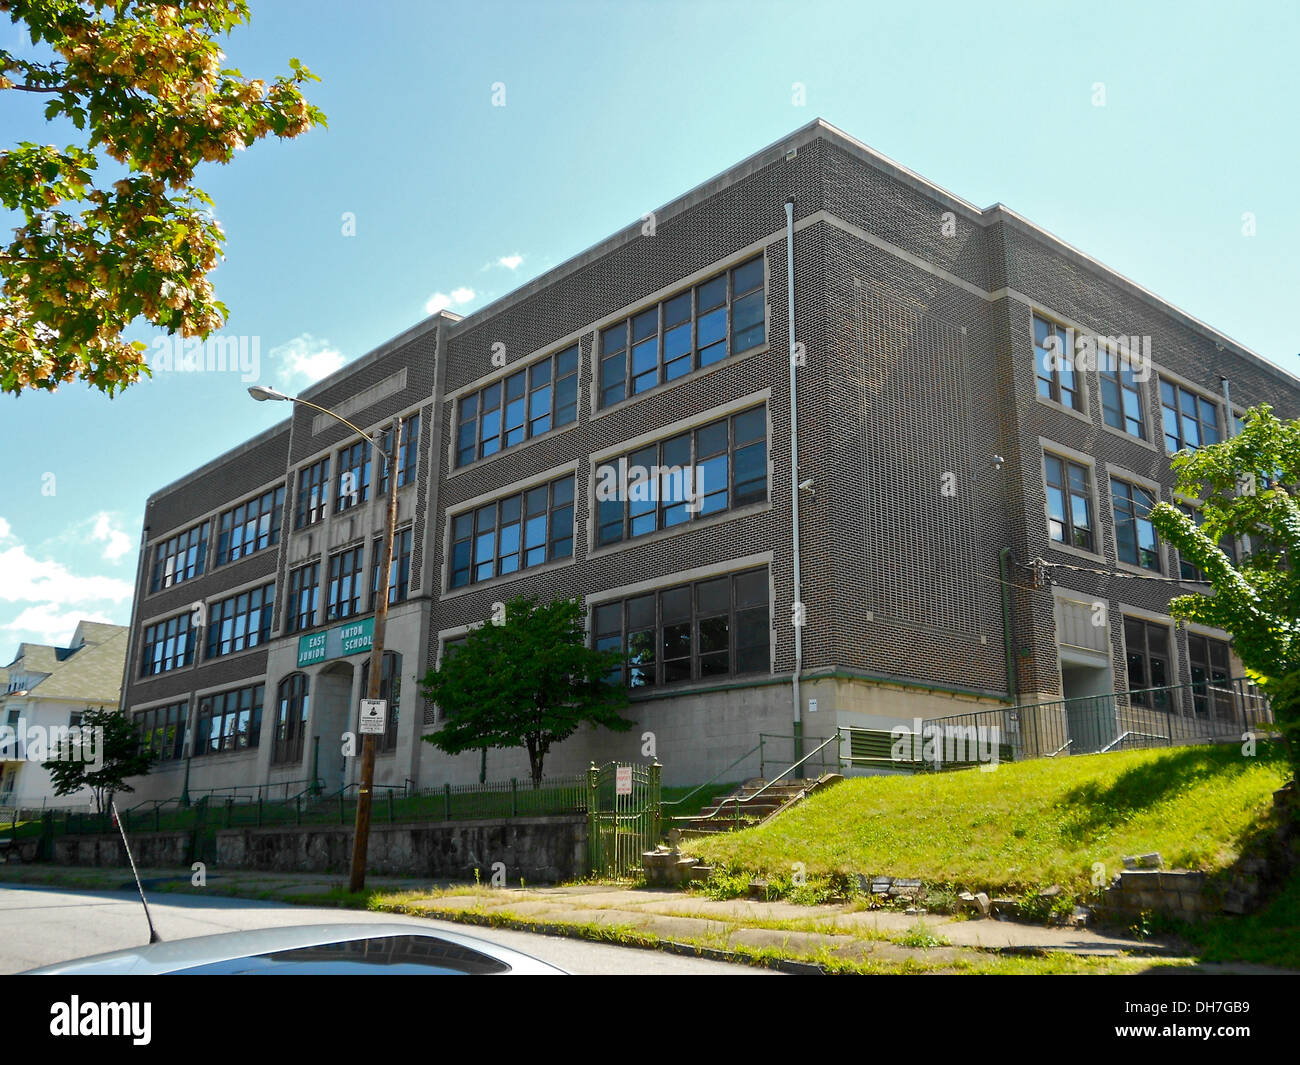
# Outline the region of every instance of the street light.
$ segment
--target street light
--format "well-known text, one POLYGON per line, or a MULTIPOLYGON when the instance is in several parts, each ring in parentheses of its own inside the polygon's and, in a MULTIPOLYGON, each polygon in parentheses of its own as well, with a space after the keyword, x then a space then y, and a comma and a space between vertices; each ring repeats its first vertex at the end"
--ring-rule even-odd
MULTIPOLYGON (((385 634, 392 580, 391 574, 397 509, 398 458, 402 447, 402 420, 394 418, 392 451, 381 451, 378 438, 373 441, 386 462, 388 481, 387 507, 381 569, 383 575, 382 590, 375 611, 367 699, 376 700, 380 697, 385 634)), ((349 887, 350 892, 362 891, 365 883, 365 868, 371 819, 373 782, 375 762, 375 735, 368 733, 363 736, 361 781, 359 787, 349 887)), ((336 413, 302 398, 289 396, 269 387, 257 385, 248 389, 250 396, 257 401, 286 401, 303 404, 344 424, 369 442, 371 438, 367 432, 336 413)))

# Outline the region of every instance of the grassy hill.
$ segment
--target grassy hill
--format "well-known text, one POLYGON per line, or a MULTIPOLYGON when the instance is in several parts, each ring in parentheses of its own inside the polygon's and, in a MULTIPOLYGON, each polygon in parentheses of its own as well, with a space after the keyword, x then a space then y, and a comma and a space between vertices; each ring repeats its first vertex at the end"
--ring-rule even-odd
POLYGON ((1262 742, 1255 757, 1243 756, 1238 746, 1190 747, 1044 759, 1001 765, 993 772, 968 771, 900 777, 854 778, 816 795, 766 825, 741 832, 691 842, 689 851, 720 867, 787 880, 794 862, 802 862, 810 876, 848 873, 917 877, 931 884, 1010 894, 1032 893, 1055 883, 1080 896, 1090 891, 1094 863, 1103 863, 1108 877, 1121 868, 1123 856, 1159 851, 1166 867, 1218 871, 1233 863, 1271 814, 1272 792, 1290 777, 1281 751, 1262 742))

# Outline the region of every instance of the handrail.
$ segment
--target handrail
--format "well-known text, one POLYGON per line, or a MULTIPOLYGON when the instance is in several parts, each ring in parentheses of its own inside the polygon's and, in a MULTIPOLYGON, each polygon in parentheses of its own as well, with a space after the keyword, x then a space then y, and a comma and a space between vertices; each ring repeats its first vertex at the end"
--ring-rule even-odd
POLYGON ((711 821, 721 816, 723 808, 729 801, 733 808, 733 815, 738 821, 741 803, 751 803, 785 776, 820 752, 833 742, 842 742, 842 732, 847 729, 852 730, 845 726, 836 726, 835 733, 813 750, 775 776, 752 795, 744 798, 737 797, 729 799, 724 798, 710 815, 702 818, 679 815, 674 815, 673 820, 700 820, 711 821))
POLYGON ((981 714, 1019 710, 1027 710, 1089 700, 1116 700, 1120 698, 1157 692, 1172 692, 1186 689, 1197 692, 1233 694, 1243 698, 1258 698, 1268 702, 1268 694, 1261 690, 1253 692, 1245 690, 1245 686, 1259 687, 1248 677, 1237 677, 1228 679, 1225 686, 1207 681, 1103 693, 1044 701, 1039 703, 1006 705, 969 710, 961 713, 926 719, 926 723, 939 722, 981 714))
POLYGON ((1144 733, 1132 730, 1126 730, 1125 732, 1101 749, 1099 753, 1106 753, 1113 747, 1130 736, 1134 736, 1149 739, 1165 740, 1166 736, 1144 733))
POLYGON ((1074 741, 1073 738, 1069 738, 1061 747, 1047 755, 1046 757, 1055 757, 1072 745, 1074 741))
POLYGON ((661 803, 661 806, 666 807, 679 804, 684 802, 703 788, 717 781, 724 773, 728 772, 742 761, 746 759, 756 752, 761 750, 763 746, 760 733, 760 743, 746 752, 722 770, 705 782, 699 785, 680 799, 661 803))

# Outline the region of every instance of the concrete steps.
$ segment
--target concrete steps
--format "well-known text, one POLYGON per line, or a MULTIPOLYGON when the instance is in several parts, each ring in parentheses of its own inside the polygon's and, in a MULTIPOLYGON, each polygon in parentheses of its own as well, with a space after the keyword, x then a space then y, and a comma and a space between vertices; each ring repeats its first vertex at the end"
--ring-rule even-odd
POLYGON ((829 773, 817 778, 800 778, 771 783, 760 778, 745 781, 742 785, 688 822, 684 822, 678 830, 681 838, 698 837, 750 827, 763 823, 816 790, 826 787, 843 779, 839 774, 829 773))

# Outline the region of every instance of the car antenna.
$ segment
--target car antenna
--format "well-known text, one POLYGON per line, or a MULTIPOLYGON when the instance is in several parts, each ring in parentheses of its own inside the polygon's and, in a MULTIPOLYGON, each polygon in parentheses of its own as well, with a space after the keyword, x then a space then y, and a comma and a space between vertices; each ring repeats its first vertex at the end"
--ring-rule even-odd
POLYGON ((137 872, 123 825, 118 813, 115 801, 110 800, 113 817, 119 828, 127 858, 143 905, 150 932, 149 943, 155 943, 162 941, 154 926, 142 885, 137 872))

